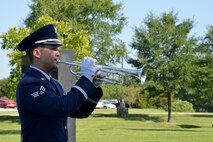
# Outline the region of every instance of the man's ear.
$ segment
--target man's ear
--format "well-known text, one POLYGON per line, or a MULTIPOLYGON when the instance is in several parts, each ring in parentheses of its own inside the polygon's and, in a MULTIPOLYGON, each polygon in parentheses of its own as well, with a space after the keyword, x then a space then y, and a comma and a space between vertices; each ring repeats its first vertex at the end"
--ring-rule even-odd
POLYGON ((41 52, 39 48, 35 48, 34 50, 33 48, 33 54, 36 58, 40 58, 41 52))

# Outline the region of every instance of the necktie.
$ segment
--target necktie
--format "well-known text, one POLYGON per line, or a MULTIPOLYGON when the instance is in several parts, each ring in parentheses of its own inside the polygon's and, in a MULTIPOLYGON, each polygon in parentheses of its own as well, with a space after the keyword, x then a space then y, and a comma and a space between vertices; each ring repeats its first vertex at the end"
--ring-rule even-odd
POLYGON ((52 85, 54 90, 58 93, 58 90, 56 86, 55 82, 53 78, 50 78, 50 82, 52 85))

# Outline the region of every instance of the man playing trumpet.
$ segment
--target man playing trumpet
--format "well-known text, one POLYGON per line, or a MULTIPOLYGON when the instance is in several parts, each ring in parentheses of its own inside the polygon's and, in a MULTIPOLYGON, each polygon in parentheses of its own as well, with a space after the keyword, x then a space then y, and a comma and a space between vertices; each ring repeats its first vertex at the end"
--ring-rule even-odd
POLYGON ((63 44, 58 39, 55 25, 49 24, 37 30, 25 38, 19 43, 18 48, 19 51, 25 51, 30 60, 31 64, 26 73, 22 78, 17 86, 16 95, 21 125, 21 136, 22 142, 45 142, 49 141, 54 142, 68 142, 67 127, 67 117, 80 118, 86 118, 92 113, 98 101, 99 101, 103 94, 101 87, 102 81, 94 79, 97 71, 101 69, 102 66, 96 65, 96 59, 85 57, 81 63, 81 78, 77 81, 75 85, 71 87, 70 91, 66 93, 65 92, 61 84, 50 76, 51 72, 58 69, 58 62, 60 54, 57 48, 63 44))

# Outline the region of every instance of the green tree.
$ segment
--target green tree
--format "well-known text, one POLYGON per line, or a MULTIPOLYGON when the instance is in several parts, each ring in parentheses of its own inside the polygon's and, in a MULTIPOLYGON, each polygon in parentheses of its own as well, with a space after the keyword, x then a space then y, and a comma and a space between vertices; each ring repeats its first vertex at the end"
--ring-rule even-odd
POLYGON ((191 100, 194 105, 195 109, 198 111, 208 111, 213 112, 213 65, 213 26, 210 26, 209 25, 207 34, 206 34, 201 43, 196 50, 195 54, 196 59, 195 62, 196 68, 192 74, 193 80, 191 83, 191 87, 194 88, 192 93, 192 97, 191 100))
POLYGON ((120 85, 108 84, 103 84, 102 86, 103 92, 104 94, 103 99, 120 99, 120 96, 122 87, 120 85))
POLYGON ((59 35, 59 39, 64 43, 64 47, 63 45, 62 48, 67 49, 74 49, 78 53, 76 56, 77 60, 81 60, 84 56, 90 56, 92 55, 89 49, 90 49, 89 42, 89 38, 88 34, 84 31, 82 30, 75 33, 70 33, 70 29, 71 29, 70 25, 67 23, 62 21, 60 22, 57 21, 52 19, 51 17, 47 15, 42 15, 38 20, 34 22, 33 26, 26 28, 19 28, 13 27, 15 28, 10 28, 7 33, 3 33, 0 37, 2 39, 1 46, 2 49, 8 49, 12 50, 12 53, 8 54, 8 55, 10 59, 10 63, 11 69, 9 78, 5 88, 10 98, 15 98, 15 92, 17 84, 21 77, 21 60, 25 53, 21 52, 19 52, 16 48, 19 42, 25 37, 30 34, 30 32, 34 31, 42 26, 43 26, 50 23, 54 24, 57 26, 57 30, 59 35))
POLYGON ((0 35, 1 40, 2 38, 1 46, 2 44, 1 48, 11 50, 13 51, 7 55, 10 59, 9 63, 11 67, 10 74, 10 75, 7 82, 4 86, 6 91, 9 98, 14 99, 15 97, 15 92, 17 84, 20 79, 21 75, 21 56, 25 55, 24 54, 24 53, 17 51, 16 48, 17 45, 22 39, 23 38, 29 34, 29 30, 24 28, 21 28, 19 29, 15 27, 14 28, 10 28, 7 33, 0 35))
POLYGON ((67 21, 72 28, 70 32, 75 33, 82 30, 87 31, 90 36, 90 47, 94 57, 99 60, 99 63, 104 64, 107 62, 115 63, 120 61, 120 57, 124 56, 126 52, 125 44, 121 40, 117 38, 117 35, 121 33, 121 31, 126 23, 126 19, 120 11, 122 7, 121 3, 116 4, 111 1, 113 0, 53 0, 55 1, 49 0, 33 0, 30 7, 32 11, 29 16, 25 21, 27 27, 31 27, 42 15, 46 14, 53 18, 54 20, 59 21, 67 21))
POLYGON ((5 84, 7 84, 7 80, 8 80, 6 77, 5 79, 1 79, 0 82, 0 97, 7 96, 7 93, 5 88, 5 84))
POLYGON ((137 97, 142 94, 140 94, 141 88, 142 87, 136 86, 125 86, 123 87, 124 89, 124 97, 125 103, 127 103, 129 107, 130 108, 134 107, 132 106, 135 105, 137 97))
POLYGON ((171 120, 171 106, 172 98, 176 96, 181 88, 188 85, 187 83, 190 79, 190 73, 193 68, 191 64, 192 54, 192 50, 195 45, 196 47, 196 40, 193 36, 189 36, 190 31, 193 27, 193 21, 189 19, 184 20, 180 23, 176 15, 173 11, 166 13, 162 13, 161 17, 156 17, 153 13, 149 13, 144 22, 146 24, 139 27, 135 27, 135 33, 131 47, 136 50, 137 59, 131 58, 127 61, 137 67, 140 67, 144 64, 148 64, 148 82, 146 82, 145 89, 148 90, 149 94, 154 96, 163 94, 167 97, 168 107, 168 122, 172 121, 171 120))

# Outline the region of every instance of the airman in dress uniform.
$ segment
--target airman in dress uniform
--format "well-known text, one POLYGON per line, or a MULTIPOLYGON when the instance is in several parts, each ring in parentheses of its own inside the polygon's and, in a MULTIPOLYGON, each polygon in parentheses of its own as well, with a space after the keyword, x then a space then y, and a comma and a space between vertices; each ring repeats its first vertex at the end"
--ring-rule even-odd
POLYGON ((57 33, 55 25, 49 24, 35 31, 21 41, 17 47, 19 51, 25 51, 28 56, 29 56, 31 64, 26 73, 22 78, 17 86, 16 95, 21 125, 21 134, 22 142, 68 142, 67 127, 67 117, 80 118, 86 118, 92 113, 97 103, 103 95, 102 90, 100 86, 102 82, 93 80, 96 72, 101 67, 95 64, 96 60, 89 57, 84 58, 81 64, 81 69, 82 77, 77 81, 75 85, 71 87, 70 91, 66 93, 65 92, 61 84, 56 80, 52 79, 50 73, 58 68, 58 61, 60 54, 57 48, 62 45, 57 36, 57 33))

